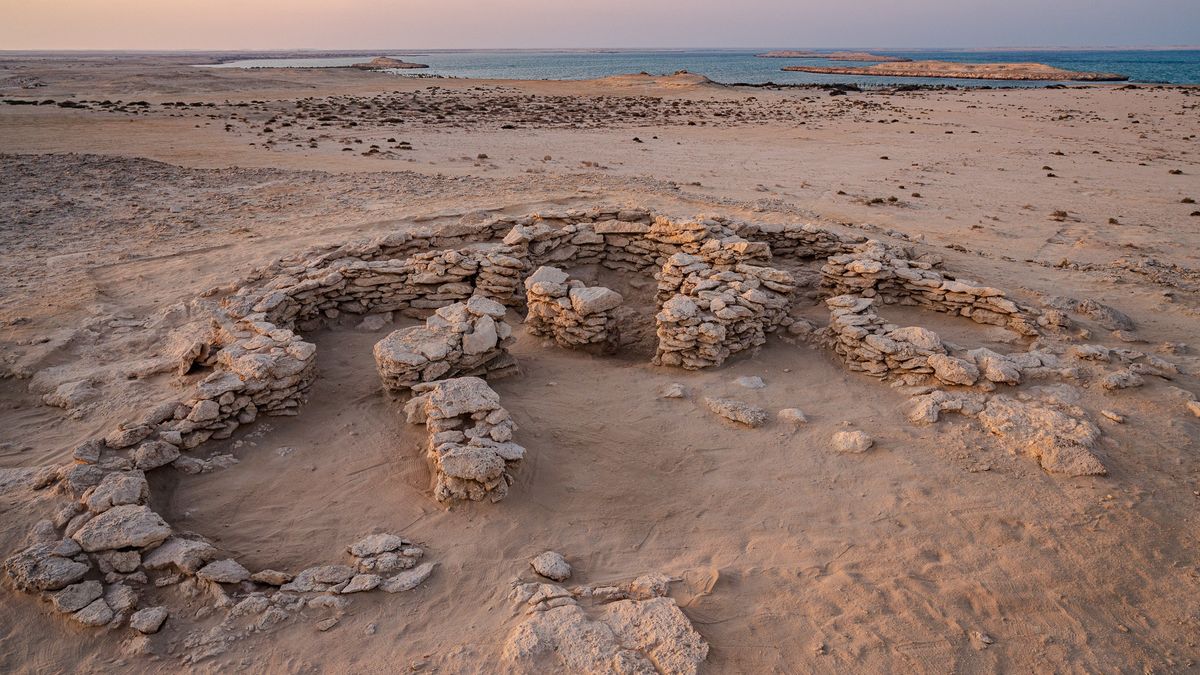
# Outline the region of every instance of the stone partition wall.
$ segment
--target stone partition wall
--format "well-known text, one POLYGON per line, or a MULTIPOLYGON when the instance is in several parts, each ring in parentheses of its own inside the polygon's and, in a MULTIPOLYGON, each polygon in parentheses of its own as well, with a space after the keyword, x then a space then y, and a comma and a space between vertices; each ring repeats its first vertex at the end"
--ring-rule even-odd
POLYGON ((830 256, 822 269, 823 283, 832 293, 854 295, 870 298, 878 297, 884 303, 906 304, 967 317, 978 323, 1003 326, 1025 336, 1037 336, 1037 310, 1008 300, 1002 290, 977 285, 934 270, 931 263, 905 259, 895 255, 895 250, 871 239, 855 248, 852 252, 830 256))
POLYGON ((405 405, 408 423, 426 425, 429 435, 427 451, 436 476, 435 497, 444 503, 463 500, 480 501, 487 498, 494 502, 504 499, 513 480, 511 473, 524 456, 525 449, 512 441, 515 425, 509 413, 501 406, 499 396, 482 380, 471 376, 418 384, 412 388, 416 396, 405 405))
POLYGON ((720 365, 732 354, 765 344, 767 333, 788 322, 787 311, 794 285, 793 277, 787 272, 768 267, 739 263, 723 271, 701 257, 680 253, 671 256, 657 275, 660 312, 656 315, 658 346, 653 362, 658 365, 680 366, 686 369, 697 369, 720 365))
POLYGON ((385 388, 402 391, 422 382, 467 375, 493 379, 515 373, 517 366, 507 349, 514 341, 512 327, 503 320, 506 310, 500 303, 482 296, 472 296, 469 300, 437 309, 424 326, 416 326, 395 331, 374 345, 373 351, 378 371, 385 388))
POLYGON ((825 300, 832 314, 829 328, 833 341, 833 349, 843 360, 849 370, 881 378, 899 374, 931 375, 934 371, 928 362, 929 357, 948 353, 940 338, 935 332, 919 327, 903 327, 888 323, 878 316, 874 310, 875 299, 852 295, 842 295, 825 300))
POLYGON ((835 352, 842 357, 848 369, 881 378, 897 376, 911 384, 918 384, 931 376, 944 385, 971 386, 982 380, 993 383, 1014 385, 1020 383, 1023 370, 1041 371, 1054 357, 1037 351, 1005 356, 986 348, 952 353, 935 332, 916 326, 903 327, 884 321, 874 310, 876 299, 844 294, 825 301, 831 312, 829 331, 835 352))
POLYGON ((568 348, 614 344, 617 338, 616 320, 613 312, 623 301, 622 295, 604 287, 588 287, 579 280, 570 280, 567 274, 558 268, 542 266, 525 280, 527 312, 525 323, 530 334, 553 339, 558 345, 568 348))

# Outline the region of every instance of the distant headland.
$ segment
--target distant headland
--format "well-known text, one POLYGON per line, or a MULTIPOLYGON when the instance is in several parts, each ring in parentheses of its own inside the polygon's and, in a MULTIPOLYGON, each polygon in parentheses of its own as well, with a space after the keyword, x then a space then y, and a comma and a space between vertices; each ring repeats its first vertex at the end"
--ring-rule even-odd
POLYGON ((1075 71, 1058 68, 1038 63, 962 63, 928 60, 897 63, 880 63, 869 66, 817 66, 801 65, 785 66, 780 70, 787 71, 845 75, 1000 80, 1039 81, 1122 81, 1129 80, 1127 76, 1115 73, 1075 71))

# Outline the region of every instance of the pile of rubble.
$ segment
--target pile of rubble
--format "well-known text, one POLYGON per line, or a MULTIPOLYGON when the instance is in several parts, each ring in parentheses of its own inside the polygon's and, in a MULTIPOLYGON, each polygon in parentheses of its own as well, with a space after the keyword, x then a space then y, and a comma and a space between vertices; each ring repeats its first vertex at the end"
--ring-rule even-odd
POLYGON ((707 657, 710 645, 695 630, 675 601, 666 595, 672 579, 663 575, 646 575, 628 584, 598 587, 584 586, 569 589, 549 583, 521 583, 513 589, 512 600, 525 609, 527 617, 510 633, 502 655, 513 673, 575 672, 695 674, 707 657))
POLYGON ((513 480, 512 473, 524 456, 525 449, 512 441, 515 424, 507 410, 501 407, 499 397, 481 378, 463 377, 419 384, 411 388, 416 395, 405 406, 408 423, 425 425, 429 434, 428 452, 436 477, 434 496, 443 503, 464 500, 480 501, 487 498, 494 502, 504 499, 513 480))
POLYGON ((392 390, 406 390, 417 384, 443 378, 470 375, 493 378, 512 374, 516 369, 516 363, 506 350, 515 340, 511 326, 503 320, 506 310, 500 303, 477 294, 468 300, 437 309, 424 325, 398 330, 376 343, 373 350, 378 372, 385 387, 392 390))
POLYGON ((657 275, 660 312, 656 315, 658 343, 654 364, 697 369, 720 365, 732 354, 757 347, 765 343, 766 334, 790 322, 786 311, 796 283, 790 273, 781 270, 742 263, 733 264, 731 269, 719 270, 703 258, 687 254, 675 254, 669 258, 657 275))
POLYGON ((525 323, 530 334, 554 339, 558 345, 568 348, 615 343, 617 336, 617 325, 613 312, 623 301, 621 294, 604 287, 588 287, 579 280, 570 280, 567 274, 558 268, 542 266, 525 280, 527 309, 525 323))

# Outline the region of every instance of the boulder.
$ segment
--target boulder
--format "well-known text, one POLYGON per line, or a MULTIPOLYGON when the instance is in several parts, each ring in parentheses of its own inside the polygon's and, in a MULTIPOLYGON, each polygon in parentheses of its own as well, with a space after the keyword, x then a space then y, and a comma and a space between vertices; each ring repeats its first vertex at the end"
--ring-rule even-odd
POLYGON ((841 453, 863 453, 872 447, 875 442, 871 436, 860 430, 846 431, 835 433, 832 438, 832 446, 835 451, 841 453))
POLYGON ((544 577, 560 582, 570 578, 572 571, 571 566, 561 554, 553 551, 547 551, 532 559, 530 564, 536 573, 544 577))

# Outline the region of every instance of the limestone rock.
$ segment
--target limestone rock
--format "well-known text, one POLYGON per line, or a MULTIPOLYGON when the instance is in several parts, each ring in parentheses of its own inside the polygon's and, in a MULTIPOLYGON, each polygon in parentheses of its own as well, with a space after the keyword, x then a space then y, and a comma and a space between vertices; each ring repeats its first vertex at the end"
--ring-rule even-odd
POLYGON ((130 627, 139 632, 145 634, 153 634, 158 632, 169 615, 167 608, 163 606, 145 608, 136 612, 130 617, 129 622, 130 627))
POLYGON ((935 354, 928 357, 929 366, 933 368, 935 377, 946 384, 954 384, 968 386, 973 385, 980 377, 979 369, 974 364, 963 359, 941 354, 935 354))
POLYGON ((91 513, 102 513, 115 506, 143 504, 149 497, 149 486, 142 471, 131 471, 127 472, 114 472, 107 474, 91 493, 85 497, 84 503, 91 513))
POLYGON ((999 438, 1004 445, 1014 452, 1021 452, 1035 458, 1046 471, 1072 476, 1101 475, 1107 473, 1102 463, 1090 450, 1101 435, 1099 429, 1089 422, 1037 403, 1027 403, 1004 396, 994 396, 988 402, 986 407, 978 416, 984 428, 999 438))
POLYGON ((171 529, 159 515, 144 505, 123 505, 114 507, 91 519, 72 536, 85 551, 92 552, 114 549, 154 546, 162 542, 171 534, 171 529))
POLYGON ((62 589, 81 580, 90 569, 90 565, 59 553, 68 553, 55 544, 35 544, 13 555, 5 560, 2 567, 17 589, 25 591, 52 591, 62 589))
POLYGON ((256 572, 251 575, 251 580, 257 583, 274 586, 281 586, 289 582, 293 579, 292 575, 288 573, 269 569, 256 572))
POLYGON ((846 431, 835 433, 832 438, 832 446, 835 451, 841 453, 861 453, 866 451, 872 447, 875 441, 871 436, 860 430, 846 431))
POLYGON ((381 584, 383 580, 381 576, 373 574, 356 574, 339 593, 347 594, 372 590, 381 584))
POLYGON ((107 625, 114 617, 114 613, 103 599, 96 599, 85 607, 72 615, 75 620, 84 625, 92 627, 97 627, 107 625))
POLYGON ((149 570, 160 570, 172 567, 186 574, 193 574, 208 562, 216 559, 219 554, 217 549, 204 540, 177 535, 169 538, 158 547, 146 554, 142 563, 149 570))
POLYGON ((753 390, 765 388, 766 385, 763 381, 761 377, 755 376, 744 376, 736 379, 735 384, 742 387, 753 390))
POLYGON ((175 461, 180 455, 180 449, 174 445, 161 441, 150 441, 141 444, 134 453, 134 463, 137 468, 146 471, 160 467, 175 461))
POLYGON ((716 398, 706 398, 705 403, 711 411, 726 419, 752 427, 757 427, 765 423, 768 417, 766 411, 737 400, 716 398))
POLYGON ((208 581, 231 584, 244 581, 250 579, 250 573, 246 568, 231 558, 212 562, 202 568, 197 572, 197 576, 208 581))
POLYGON ((383 581, 379 588, 388 593, 404 592, 415 588, 426 580, 434 570, 436 563, 426 562, 411 569, 399 573, 383 581))
POLYGON ((349 546, 346 550, 352 555, 359 558, 364 558, 398 550, 408 546, 409 542, 397 535, 384 533, 371 535, 349 546))
POLYGON ((623 298, 620 294, 605 287, 586 287, 584 288, 572 288, 569 292, 569 296, 572 307, 576 313, 582 316, 586 316, 614 309, 622 303, 623 298))
POLYGON ((777 418, 782 422, 795 426, 801 426, 807 424, 808 420, 802 411, 796 408, 786 408, 780 410, 777 414, 777 418))
POLYGON ((570 578, 572 571, 571 566, 561 554, 553 551, 547 551, 532 559, 530 563, 535 572, 544 577, 560 582, 570 578))
POLYGON ((75 612, 84 608, 103 595, 103 586, 99 581, 89 580, 71 585, 51 595, 51 601, 57 611, 65 613, 75 612))

